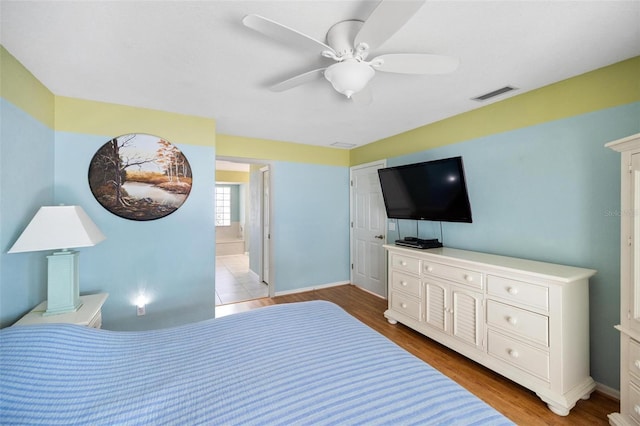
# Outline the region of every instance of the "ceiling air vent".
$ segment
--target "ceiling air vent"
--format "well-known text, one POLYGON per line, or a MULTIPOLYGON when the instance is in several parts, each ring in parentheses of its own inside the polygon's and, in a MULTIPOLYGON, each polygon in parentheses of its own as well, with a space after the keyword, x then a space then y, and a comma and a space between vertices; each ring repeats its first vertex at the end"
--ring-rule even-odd
POLYGON ((340 142, 335 142, 330 145, 332 146, 340 148, 351 148, 356 146, 356 144, 340 142))
POLYGON ((473 98, 471 99, 477 101, 481 102, 505 93, 515 90, 517 90, 517 88, 510 86, 506 86, 501 88, 485 94, 473 98))

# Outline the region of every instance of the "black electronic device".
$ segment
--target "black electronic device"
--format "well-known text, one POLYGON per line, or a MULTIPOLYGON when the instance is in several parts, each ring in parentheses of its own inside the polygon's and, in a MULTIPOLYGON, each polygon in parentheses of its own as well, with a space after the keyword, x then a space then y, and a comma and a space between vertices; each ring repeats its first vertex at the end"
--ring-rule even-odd
POLYGON ((444 246, 436 239, 421 239, 414 237, 406 237, 400 240, 396 240, 395 243, 397 245, 414 248, 423 249, 438 248, 444 246))
POLYGON ((471 209, 467 190, 462 157, 453 157, 444 159, 387 168, 378 170, 385 206, 388 218, 472 223, 471 209))

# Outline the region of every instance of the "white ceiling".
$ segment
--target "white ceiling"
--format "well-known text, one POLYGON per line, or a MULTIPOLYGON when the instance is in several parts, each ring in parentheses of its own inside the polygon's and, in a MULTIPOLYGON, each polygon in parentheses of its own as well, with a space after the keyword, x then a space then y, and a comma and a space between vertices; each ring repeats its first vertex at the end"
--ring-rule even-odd
POLYGON ((377 73, 372 82, 373 102, 360 105, 336 93, 327 81, 321 80, 280 93, 269 92, 268 86, 297 74, 333 63, 315 52, 297 50, 244 27, 241 21, 246 14, 257 13, 323 41, 331 25, 345 19, 366 19, 378 1, 312 1, 23 1, 1 0, 0 43, 56 95, 156 109, 216 119, 218 133, 325 146, 338 142, 362 145, 485 105, 469 99, 509 84, 521 89, 493 100, 493 102, 629 58, 640 55, 640 1, 428 1, 410 21, 370 57, 379 54, 417 52, 456 56, 462 61, 458 71, 450 75, 423 76, 377 73))

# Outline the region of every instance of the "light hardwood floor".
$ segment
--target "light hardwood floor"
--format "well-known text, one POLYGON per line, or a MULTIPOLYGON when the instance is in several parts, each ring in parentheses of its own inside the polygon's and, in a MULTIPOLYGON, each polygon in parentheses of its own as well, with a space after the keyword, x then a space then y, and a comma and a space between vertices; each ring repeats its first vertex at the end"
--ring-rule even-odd
POLYGON ((544 403, 532 392, 491 371, 426 337, 400 324, 390 325, 383 316, 387 301, 351 285, 344 285, 319 290, 271 298, 267 298, 216 307, 216 317, 275 304, 317 300, 326 300, 336 303, 352 315, 457 382, 519 425, 608 425, 607 413, 619 411, 619 401, 595 391, 589 400, 580 400, 568 416, 564 417, 558 416, 549 411, 544 403))

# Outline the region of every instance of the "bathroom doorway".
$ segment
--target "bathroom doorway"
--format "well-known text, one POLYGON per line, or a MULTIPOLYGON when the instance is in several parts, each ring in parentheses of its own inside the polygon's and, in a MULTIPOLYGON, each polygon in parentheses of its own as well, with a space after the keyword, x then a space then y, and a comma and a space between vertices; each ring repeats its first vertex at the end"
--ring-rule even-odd
MULTIPOLYGON (((246 159, 240 160, 225 158, 217 158, 216 165, 216 279, 215 285, 216 297, 216 306, 270 296, 268 277, 264 277, 264 203, 269 201, 269 186, 263 182, 264 170, 270 166, 263 163, 248 163, 246 159)), ((266 241, 266 248, 270 249, 270 241, 266 241)))

